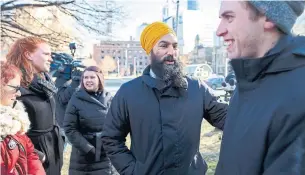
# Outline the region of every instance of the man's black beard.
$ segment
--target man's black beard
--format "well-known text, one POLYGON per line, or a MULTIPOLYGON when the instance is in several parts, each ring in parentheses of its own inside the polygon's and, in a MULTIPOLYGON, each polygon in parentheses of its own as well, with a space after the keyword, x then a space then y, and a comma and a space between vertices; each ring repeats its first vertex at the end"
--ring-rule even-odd
POLYGON ((156 74, 156 76, 164 81, 165 81, 166 85, 173 85, 177 87, 185 87, 186 83, 184 77, 183 71, 183 67, 182 63, 178 60, 175 60, 172 55, 170 55, 166 56, 163 60, 160 58, 158 58, 152 51, 151 56, 151 67, 152 71, 156 74), (167 61, 174 61, 174 64, 168 64, 164 63, 167 61))

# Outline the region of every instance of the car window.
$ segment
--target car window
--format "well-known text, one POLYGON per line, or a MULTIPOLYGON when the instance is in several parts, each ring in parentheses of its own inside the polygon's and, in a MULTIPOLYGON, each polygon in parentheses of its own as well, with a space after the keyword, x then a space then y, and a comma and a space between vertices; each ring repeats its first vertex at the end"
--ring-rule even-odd
POLYGON ((215 78, 212 78, 207 81, 211 82, 215 82, 215 78))

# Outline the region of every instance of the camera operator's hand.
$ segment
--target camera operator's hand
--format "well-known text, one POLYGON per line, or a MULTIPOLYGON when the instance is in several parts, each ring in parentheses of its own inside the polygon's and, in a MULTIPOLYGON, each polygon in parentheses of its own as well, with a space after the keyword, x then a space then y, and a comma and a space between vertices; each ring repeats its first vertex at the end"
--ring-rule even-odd
POLYGON ((72 73, 72 80, 75 81, 80 81, 81 80, 81 76, 83 72, 79 70, 75 69, 72 73))

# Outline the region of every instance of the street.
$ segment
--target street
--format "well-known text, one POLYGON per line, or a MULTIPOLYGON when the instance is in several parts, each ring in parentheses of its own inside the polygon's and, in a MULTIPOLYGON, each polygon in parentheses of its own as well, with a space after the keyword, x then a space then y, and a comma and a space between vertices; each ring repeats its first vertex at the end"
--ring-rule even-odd
MULTIPOLYGON (((119 78, 105 79, 105 89, 108 91, 114 96, 117 91, 119 90, 120 86, 126 82, 127 82, 133 79, 135 77, 125 77, 123 78, 119 78)), ((225 91, 223 90, 217 89, 219 90, 214 90, 213 89, 214 95, 218 96, 222 96, 225 95, 225 91)))

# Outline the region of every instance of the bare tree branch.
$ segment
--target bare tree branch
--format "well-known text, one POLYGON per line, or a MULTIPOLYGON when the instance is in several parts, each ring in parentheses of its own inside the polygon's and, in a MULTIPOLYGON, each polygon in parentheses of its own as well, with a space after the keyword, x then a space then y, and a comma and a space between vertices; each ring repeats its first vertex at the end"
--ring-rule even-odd
POLYGON ((109 25, 121 22, 124 17, 123 7, 118 6, 114 1, 109 4, 105 3, 105 1, 73 0, 32 0, 31 3, 19 0, 10 0, 1 4, 1 28, 2 36, 1 40, 5 40, 6 37, 10 40, 29 35, 38 36, 48 40, 52 46, 58 47, 61 45, 65 45, 72 41, 77 41, 81 45, 81 41, 79 37, 85 35, 78 32, 85 30, 91 34, 95 34, 98 36, 110 36, 111 34, 108 30, 109 25), (72 22, 69 30, 66 30, 66 23, 61 20, 63 16, 70 18, 72 22), (34 10, 39 8, 40 9, 45 9, 49 13, 37 17, 34 10))
POLYGON ((9 32, 11 32, 20 36, 24 36, 22 37, 27 36, 23 34, 18 32, 19 31, 15 31, 9 28, 3 27, 2 30, 4 32, 7 34, 7 30, 9 32))
POLYGON ((58 1, 53 2, 49 2, 45 4, 40 4, 28 3, 18 4, 10 6, 6 6, 9 4, 14 4, 12 3, 17 1, 16 0, 14 1, 10 1, 12 2, 2 4, 1 6, 1 10, 2 12, 11 10, 15 9, 14 10, 27 7, 43 7, 54 6, 58 6, 66 4, 69 4, 75 2, 74 0, 68 1, 62 1, 56 2, 58 1))
POLYGON ((13 3, 17 1, 18 0, 12 0, 7 2, 6 2, 2 4, 1 5, 1 10, 3 6, 6 6, 13 3))
POLYGON ((11 21, 6 21, 1 19, 1 22, 4 23, 5 23, 11 26, 11 27, 19 30, 29 34, 38 36, 40 36, 28 30, 21 25, 19 25, 15 23, 14 23, 11 21))

